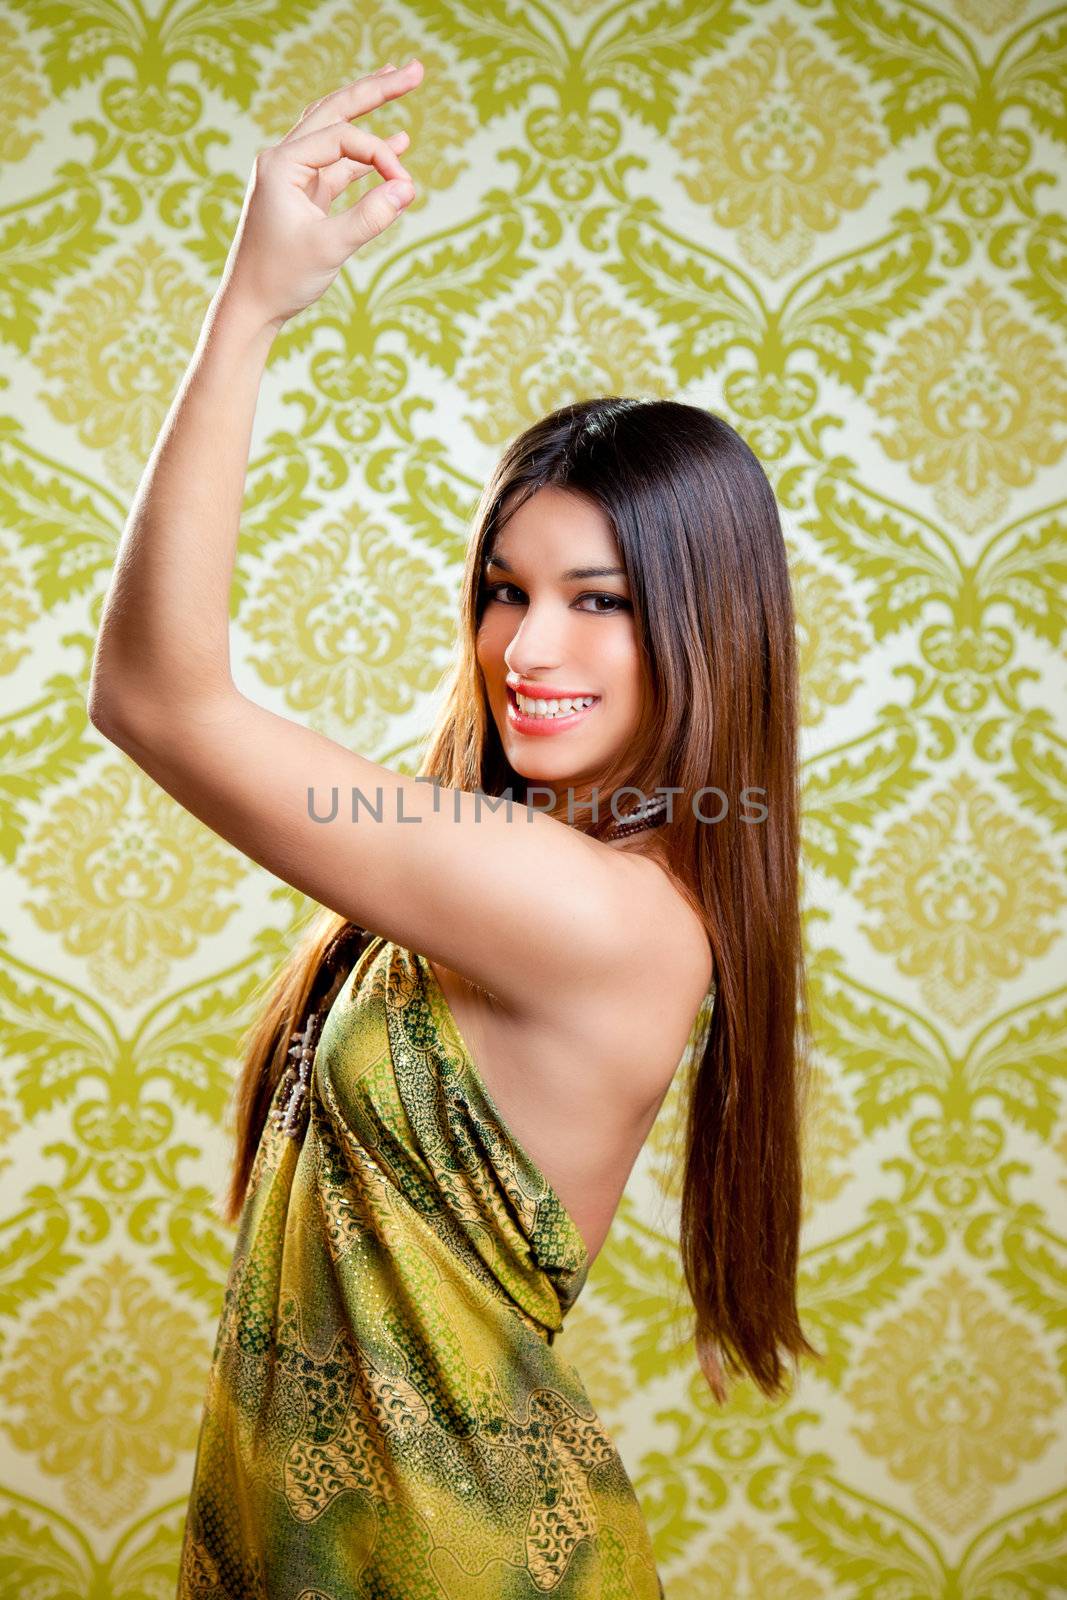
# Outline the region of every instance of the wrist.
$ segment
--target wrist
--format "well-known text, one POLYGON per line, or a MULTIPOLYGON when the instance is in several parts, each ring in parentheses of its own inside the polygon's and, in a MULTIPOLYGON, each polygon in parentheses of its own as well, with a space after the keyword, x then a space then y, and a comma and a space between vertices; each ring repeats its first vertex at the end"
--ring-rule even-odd
POLYGON ((205 319, 205 327, 215 339, 221 338, 232 344, 259 348, 265 356, 285 319, 269 319, 260 309, 231 289, 221 285, 211 300, 205 319))

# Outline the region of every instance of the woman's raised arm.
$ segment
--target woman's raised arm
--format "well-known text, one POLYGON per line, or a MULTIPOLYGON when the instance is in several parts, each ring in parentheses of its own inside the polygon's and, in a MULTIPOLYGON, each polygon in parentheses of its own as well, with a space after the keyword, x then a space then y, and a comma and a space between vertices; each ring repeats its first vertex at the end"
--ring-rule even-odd
MULTIPOLYGON (((324 291, 348 255, 396 216, 385 195, 403 169, 388 143, 349 126, 347 120, 421 81, 421 66, 364 79, 311 108, 284 142, 258 158, 222 285, 210 308, 198 348, 152 456, 119 551, 94 658, 89 710, 93 724, 190 812, 247 855, 323 905, 467 977, 521 1015, 561 1029, 587 1013, 594 989, 625 995, 683 979, 707 952, 679 922, 676 895, 657 866, 598 843, 555 818, 393 771, 247 699, 234 685, 228 660, 229 595, 255 403, 270 344, 281 324, 324 291), (384 179, 347 212, 330 219, 329 202, 354 175, 353 160, 361 173, 377 167, 384 179)), ((647 1101, 647 1051, 628 1023, 634 1057, 633 1094, 647 1101)))
POLYGON ((416 61, 403 70, 383 69, 313 104, 278 145, 258 155, 219 289, 210 304, 194 354, 146 466, 119 547, 92 664, 89 717, 102 730, 145 716, 160 718, 228 700, 233 690, 228 646, 229 600, 254 412, 271 342, 283 323, 323 294, 351 253, 386 228, 415 192, 393 146, 406 147, 405 132, 384 140, 348 122, 417 86, 423 70, 416 61), (383 176, 351 209, 330 218, 328 207, 345 186, 374 168, 383 176), (388 197, 401 185, 395 206, 388 197))

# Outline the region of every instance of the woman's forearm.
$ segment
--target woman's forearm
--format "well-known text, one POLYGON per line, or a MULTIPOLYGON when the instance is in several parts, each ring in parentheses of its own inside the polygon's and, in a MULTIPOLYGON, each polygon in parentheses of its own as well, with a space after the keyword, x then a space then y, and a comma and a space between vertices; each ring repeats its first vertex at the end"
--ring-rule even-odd
POLYGON ((220 290, 210 303, 195 351, 145 467, 119 546, 92 663, 88 709, 91 720, 114 721, 135 708, 164 712, 168 706, 186 709, 232 690, 229 649, 230 593, 254 415, 262 377, 277 325, 264 323, 220 290))

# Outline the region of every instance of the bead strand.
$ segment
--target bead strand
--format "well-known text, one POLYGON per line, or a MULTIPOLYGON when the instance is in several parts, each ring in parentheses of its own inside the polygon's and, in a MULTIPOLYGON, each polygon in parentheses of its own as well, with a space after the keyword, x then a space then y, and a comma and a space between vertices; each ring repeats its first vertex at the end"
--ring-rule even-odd
POLYGON ((646 827, 658 826, 666 820, 667 798, 661 795, 643 804, 627 815, 610 829, 605 836, 606 840, 613 840, 625 837, 646 827))
POLYGON ((353 942, 357 946, 355 957, 370 935, 350 923, 337 937, 327 950, 313 988, 321 983, 321 973, 329 971, 334 974, 327 990, 306 1016, 304 1022, 292 1032, 287 1053, 287 1062, 272 1115, 273 1124, 291 1139, 299 1139, 304 1131, 314 1056, 328 1012, 350 973, 355 960, 344 965, 344 957, 353 942))

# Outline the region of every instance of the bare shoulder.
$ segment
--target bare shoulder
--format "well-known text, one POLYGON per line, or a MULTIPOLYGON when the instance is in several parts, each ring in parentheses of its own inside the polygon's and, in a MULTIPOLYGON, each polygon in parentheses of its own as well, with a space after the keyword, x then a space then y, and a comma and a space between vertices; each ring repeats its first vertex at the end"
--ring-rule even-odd
POLYGON ((600 982, 567 996, 540 1017, 542 1026, 588 1051, 586 1059, 599 1059, 617 1084, 622 1074, 633 1090, 632 1103, 639 1106, 659 1099, 682 1055, 713 974, 712 948, 702 920, 668 870, 650 857, 631 852, 610 851, 619 892, 612 905, 623 908, 629 937, 619 940, 612 929, 613 960, 604 966, 600 982))
POLYGON ((633 880, 634 934, 634 972, 623 975, 632 981, 643 971, 651 982, 665 984, 682 1013, 691 1012, 690 1023, 710 984, 713 971, 713 953, 703 921, 679 885, 665 867, 650 857, 637 854, 619 856, 629 869, 633 880))

